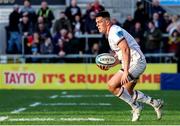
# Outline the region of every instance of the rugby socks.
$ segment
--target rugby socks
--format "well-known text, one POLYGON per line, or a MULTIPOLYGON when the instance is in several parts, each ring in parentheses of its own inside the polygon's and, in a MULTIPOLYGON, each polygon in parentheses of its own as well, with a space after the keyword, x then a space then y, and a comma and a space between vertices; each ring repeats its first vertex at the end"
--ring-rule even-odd
POLYGON ((133 93, 132 97, 134 101, 136 101, 140 102, 145 103, 154 107, 158 106, 159 105, 158 101, 149 96, 144 94, 144 93, 140 91, 134 90, 133 93))
POLYGON ((133 99, 126 88, 122 87, 121 87, 117 95, 115 95, 127 103, 133 108, 131 109, 134 109, 140 106, 139 105, 136 101, 133 100, 133 99))

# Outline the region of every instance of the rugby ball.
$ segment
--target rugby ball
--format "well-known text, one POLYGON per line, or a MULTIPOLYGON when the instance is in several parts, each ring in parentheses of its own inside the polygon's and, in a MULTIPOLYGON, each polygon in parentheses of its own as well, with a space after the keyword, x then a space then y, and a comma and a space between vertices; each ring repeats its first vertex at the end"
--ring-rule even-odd
POLYGON ((97 65, 103 65, 112 66, 116 61, 115 57, 111 54, 109 53, 104 53, 97 55, 95 61, 97 65))

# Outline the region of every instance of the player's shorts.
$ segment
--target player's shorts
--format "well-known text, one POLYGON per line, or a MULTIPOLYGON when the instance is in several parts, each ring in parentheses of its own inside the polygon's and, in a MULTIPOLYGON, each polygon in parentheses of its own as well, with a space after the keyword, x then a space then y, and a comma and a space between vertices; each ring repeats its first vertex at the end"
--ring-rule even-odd
MULTIPOLYGON (((139 76, 145 71, 146 67, 146 61, 143 57, 143 59, 140 59, 136 61, 130 63, 129 73, 128 77, 129 81, 137 81, 138 78, 139 80, 139 76)), ((124 70, 125 69, 120 69, 120 72, 123 72, 124 70)))

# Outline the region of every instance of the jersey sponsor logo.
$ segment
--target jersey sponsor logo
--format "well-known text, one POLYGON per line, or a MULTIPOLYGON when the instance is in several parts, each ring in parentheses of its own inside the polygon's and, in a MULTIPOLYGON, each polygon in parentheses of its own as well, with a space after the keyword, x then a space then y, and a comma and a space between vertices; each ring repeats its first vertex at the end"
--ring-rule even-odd
POLYGON ((123 32, 121 31, 119 31, 116 33, 118 37, 123 37, 123 32))

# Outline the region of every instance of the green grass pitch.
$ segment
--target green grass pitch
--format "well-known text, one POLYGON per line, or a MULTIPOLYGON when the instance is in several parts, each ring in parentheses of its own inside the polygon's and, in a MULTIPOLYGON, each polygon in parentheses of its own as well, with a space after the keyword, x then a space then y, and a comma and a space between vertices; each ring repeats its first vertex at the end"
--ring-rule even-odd
POLYGON ((142 91, 156 98, 162 98, 165 103, 163 114, 164 113, 162 120, 156 120, 156 116, 154 110, 149 106, 145 105, 141 115, 141 119, 137 122, 131 122, 131 118, 130 107, 119 99, 113 96, 106 90, 51 90, 0 90, 0 125, 19 125, 23 124, 26 125, 30 124, 39 125, 43 124, 44 125, 123 125, 127 124, 130 125, 134 124, 139 125, 161 125, 180 124, 180 91, 142 91))

